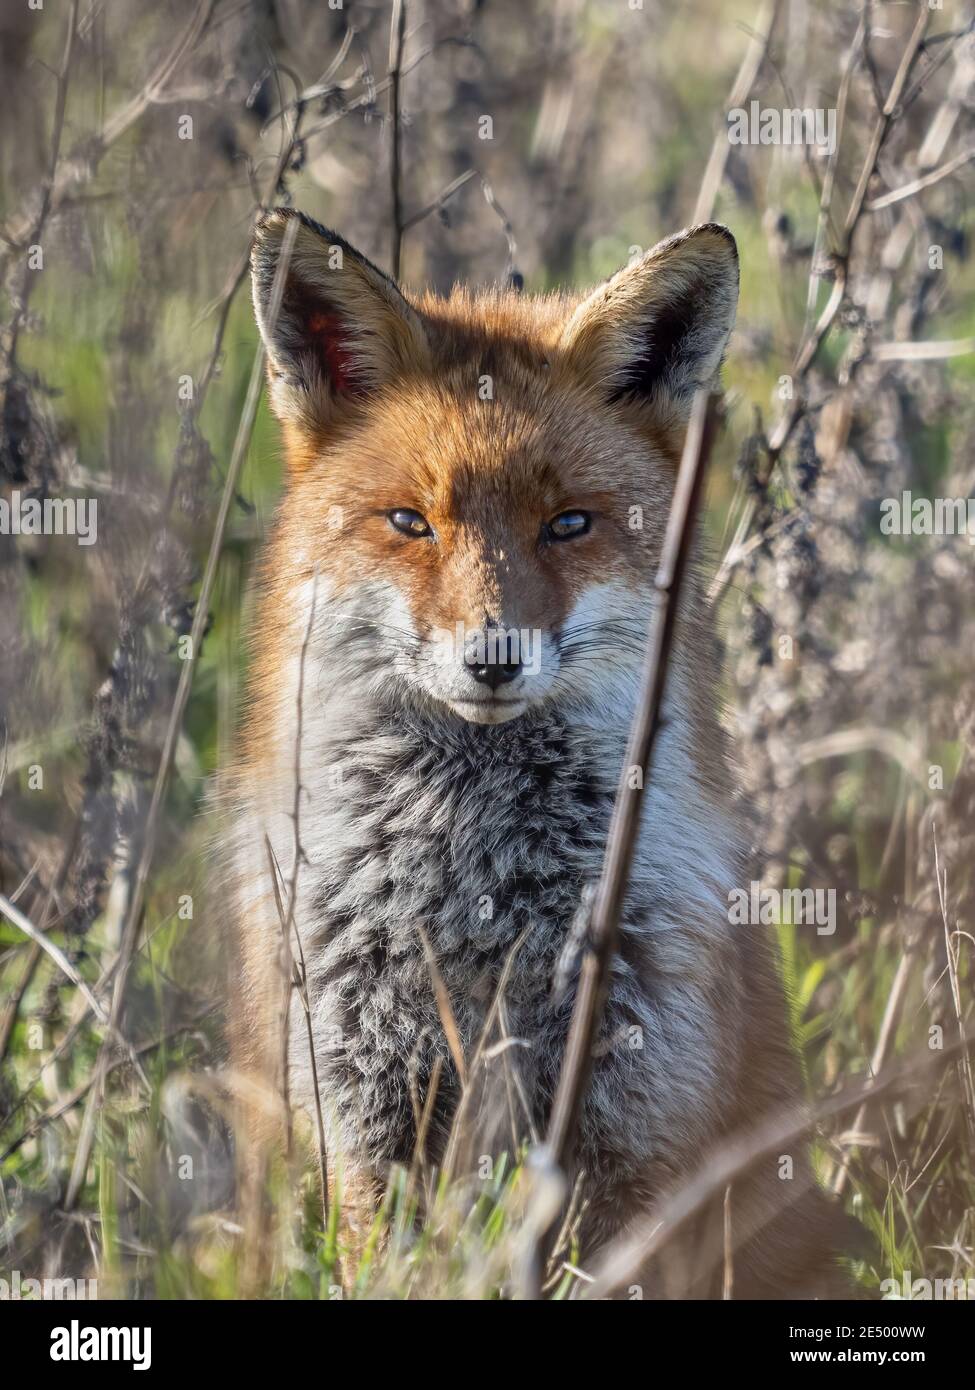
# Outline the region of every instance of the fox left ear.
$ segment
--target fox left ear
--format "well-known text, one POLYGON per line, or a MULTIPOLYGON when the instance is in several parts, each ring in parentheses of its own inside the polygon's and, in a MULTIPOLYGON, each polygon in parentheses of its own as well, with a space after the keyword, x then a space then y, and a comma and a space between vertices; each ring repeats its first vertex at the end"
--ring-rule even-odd
POLYGON ((426 360, 427 340, 420 319, 394 282, 344 240, 294 209, 275 209, 257 225, 251 259, 254 312, 267 352, 270 402, 281 421, 308 434, 317 433, 341 415, 355 409, 362 399, 426 360))
POLYGON ((685 231, 663 241, 619 272, 587 297, 572 314, 559 342, 567 362, 591 387, 610 400, 643 399, 686 418, 696 387, 709 384, 716 374, 735 318, 739 276, 736 242, 728 229, 718 224, 705 224, 685 231))

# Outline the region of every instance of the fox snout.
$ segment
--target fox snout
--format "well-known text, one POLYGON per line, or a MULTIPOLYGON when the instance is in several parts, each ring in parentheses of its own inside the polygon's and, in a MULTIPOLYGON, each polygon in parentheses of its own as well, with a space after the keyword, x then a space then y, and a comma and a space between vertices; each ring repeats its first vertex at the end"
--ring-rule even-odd
POLYGON ((464 662, 476 682, 485 686, 493 692, 516 679, 522 671, 523 663, 521 659, 519 634, 498 626, 491 626, 473 636, 465 646, 464 662))
POLYGON ((472 630, 459 621, 452 631, 435 631, 431 638, 436 650, 434 684, 438 697, 469 722, 488 723, 505 722, 520 715, 532 701, 538 699, 547 685, 555 655, 554 646, 549 650, 549 670, 543 674, 543 649, 546 645, 541 631, 507 626, 495 620, 472 630))

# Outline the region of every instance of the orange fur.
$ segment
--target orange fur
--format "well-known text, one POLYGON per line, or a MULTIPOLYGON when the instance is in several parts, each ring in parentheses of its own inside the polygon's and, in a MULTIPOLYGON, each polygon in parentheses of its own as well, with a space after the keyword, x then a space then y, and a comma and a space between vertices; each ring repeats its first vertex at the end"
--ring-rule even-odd
MULTIPOLYGON (((257 824, 239 852, 236 887, 238 1062, 274 1088, 282 1022, 272 945, 279 938, 260 835, 266 820, 284 847, 295 769, 296 703, 303 645, 311 632, 309 595, 322 594, 330 612, 379 581, 395 595, 395 619, 421 647, 438 631, 499 625, 559 635, 579 606, 609 592, 618 620, 631 619, 643 633, 693 386, 713 379, 732 323, 737 287, 735 246, 725 229, 708 226, 668 240, 588 296, 523 297, 506 291, 409 296, 333 234, 292 214, 277 213, 261 226, 254 260, 255 308, 268 349, 270 397, 282 424, 288 465, 286 487, 260 573, 243 739, 231 781, 241 818, 257 824), (568 511, 588 514, 589 530, 564 544, 546 541, 550 519, 568 511), (421 540, 391 526, 390 512, 404 507, 422 515, 431 531, 421 540), (286 233, 292 237, 291 264, 279 264, 286 233), (283 283, 278 319, 271 309, 283 283)), ((768 944, 736 940, 694 900, 683 932, 661 943, 638 934, 623 943, 622 959, 635 978, 653 982, 660 949, 674 952, 668 970, 703 976, 699 996, 715 1057, 707 1085, 734 1088, 731 1108, 710 1138, 799 1094, 782 997, 768 944)), ((715 904, 728 885, 716 881, 723 845, 736 843, 723 738, 716 716, 713 632, 693 573, 679 623, 671 685, 690 769, 684 786, 667 791, 691 835, 702 835, 702 874, 715 904)), ((758 1283, 801 1276, 792 1247, 806 1221, 808 1179, 796 1185, 797 1216, 780 1220, 781 1192, 765 1175, 744 1183, 741 1210, 749 1212, 760 1249, 748 1257, 758 1283), (772 1232, 767 1250, 759 1238, 764 1224, 772 1232)), ((590 1230, 602 1240, 647 1206, 687 1157, 647 1156, 646 1170, 592 1196, 590 1230)), ((621 700, 617 734, 624 735, 640 654, 607 652, 606 701, 621 700)), ((722 1248, 703 1236, 690 1252, 684 1287, 707 1287, 722 1248)), ((308 719, 329 718, 318 706, 318 684, 329 650, 321 645, 303 699, 308 719)), ((600 722, 598 687, 575 702, 600 722)), ((485 981, 463 980, 464 993, 475 998, 485 981)), ((605 798, 615 781, 616 767, 603 769, 605 798)), ((359 1192, 373 1190, 366 1173, 354 1179, 359 1192)), ((605 1153, 613 1156, 616 1135, 605 1134, 605 1153)))

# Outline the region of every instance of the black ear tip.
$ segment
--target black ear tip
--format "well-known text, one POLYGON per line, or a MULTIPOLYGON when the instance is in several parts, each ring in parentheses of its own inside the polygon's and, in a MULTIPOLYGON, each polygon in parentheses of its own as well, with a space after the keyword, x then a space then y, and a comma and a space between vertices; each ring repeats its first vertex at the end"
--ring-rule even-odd
POLYGON ((737 242, 732 232, 726 225, 714 222, 697 225, 687 229, 685 236, 689 239, 707 236, 714 238, 718 238, 724 242, 737 260, 738 256, 737 242))
POLYGON ((295 209, 288 207, 276 207, 264 211, 255 222, 254 235, 256 240, 263 240, 275 233, 284 229, 288 221, 302 216, 295 209))
POLYGON ((330 245, 340 245, 345 249, 348 245, 340 236, 298 209, 291 207, 283 206, 269 209, 260 215, 254 226, 254 245, 265 245, 280 238, 289 222, 296 221, 303 227, 330 245))
POLYGON ((286 226, 296 215, 293 209, 286 208, 275 208, 262 213, 254 225, 250 256, 251 269, 254 274, 271 272, 286 226))
POLYGON ((286 206, 269 209, 255 221, 250 260, 253 277, 263 285, 274 274, 286 232, 290 226, 300 241, 295 243, 295 265, 298 276, 315 278, 314 263, 329 256, 329 269, 341 270, 346 263, 354 267, 354 278, 371 281, 373 290, 389 286, 399 294, 394 281, 340 235, 298 209, 286 206), (341 253, 334 262, 331 258, 334 252, 341 253))

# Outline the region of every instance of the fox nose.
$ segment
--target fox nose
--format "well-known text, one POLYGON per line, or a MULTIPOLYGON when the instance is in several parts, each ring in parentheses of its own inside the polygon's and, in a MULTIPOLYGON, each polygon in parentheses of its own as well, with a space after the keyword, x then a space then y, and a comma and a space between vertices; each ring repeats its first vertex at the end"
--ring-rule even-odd
POLYGON ((510 682, 515 679, 522 669, 520 662, 488 662, 482 665, 470 666, 469 668, 474 679, 480 683, 487 685, 491 690, 496 690, 503 684, 510 682))
POLYGON ((465 653, 465 665, 475 680, 495 691, 502 685, 513 681, 522 670, 522 664, 503 630, 487 628, 473 644, 469 645, 465 653))

